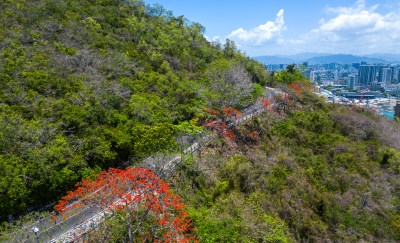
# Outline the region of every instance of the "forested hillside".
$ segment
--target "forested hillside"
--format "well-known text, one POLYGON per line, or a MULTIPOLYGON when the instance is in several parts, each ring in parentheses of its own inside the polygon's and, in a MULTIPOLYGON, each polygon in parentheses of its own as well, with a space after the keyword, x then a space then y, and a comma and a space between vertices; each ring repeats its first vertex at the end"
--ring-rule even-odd
POLYGON ((245 107, 257 96, 268 81, 268 76, 263 66, 238 51, 233 42, 229 41, 224 45, 208 42, 203 35, 204 29, 201 25, 174 15, 160 6, 151 7, 140 1, 98 0, 3 0, 0 5, 0 216, 3 220, 7 214, 17 214, 26 210, 29 206, 42 205, 56 200, 82 178, 110 167, 116 167, 128 159, 137 160, 155 151, 173 149, 174 126, 191 119, 207 108, 231 106, 237 108, 245 107), (142 145, 141 141, 146 134, 151 134, 152 145, 142 145), (168 138, 170 142, 159 142, 160 136, 168 138))
POLYGON ((352 107, 330 104, 300 86, 292 85, 287 90, 288 95, 270 102, 265 100, 266 111, 260 115, 233 129, 234 140, 222 136, 184 162, 175 177, 170 182, 186 204, 200 242, 399 242, 400 235, 400 124, 386 117, 375 114, 363 108, 352 107))
MULTIPOLYGON (((312 93, 313 89, 307 82, 298 81, 280 89, 284 92, 275 97, 262 99, 263 113, 225 131, 223 120, 214 118, 227 116, 235 119, 231 109, 207 110, 212 116, 201 124, 214 128, 214 139, 203 144, 202 148, 182 158, 177 167, 165 180, 166 184, 150 170, 141 169, 110 170, 101 174, 94 180, 82 181, 76 191, 68 193, 56 208, 62 209, 77 197, 95 203, 106 200, 115 201, 107 191, 107 198, 102 191, 99 197, 90 195, 106 184, 118 198, 130 192, 126 187, 126 174, 130 175, 135 186, 150 184, 146 198, 149 208, 120 208, 115 210, 114 216, 88 235, 89 242, 112 242, 131 238, 139 240, 146 236, 150 242, 157 240, 183 242, 189 242, 194 239, 204 242, 388 242, 400 241, 400 126, 398 122, 359 107, 348 107, 327 103, 321 98, 312 93), (150 212, 146 218, 140 218, 143 212, 150 212), (154 194, 153 189, 162 193, 154 194)), ((141 205, 141 197, 126 197, 129 203, 141 205)), ((290 70, 283 72, 289 77, 290 70)))

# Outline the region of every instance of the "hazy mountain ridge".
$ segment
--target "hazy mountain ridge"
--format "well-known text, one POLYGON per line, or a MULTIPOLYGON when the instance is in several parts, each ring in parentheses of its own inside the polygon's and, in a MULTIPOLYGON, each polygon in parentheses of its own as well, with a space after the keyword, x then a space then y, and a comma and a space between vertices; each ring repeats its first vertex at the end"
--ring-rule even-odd
POLYGON ((344 64, 348 63, 361 62, 363 61, 369 63, 400 63, 400 55, 396 54, 387 54, 383 53, 377 54, 370 54, 362 56, 347 54, 338 54, 316 53, 300 53, 292 55, 258 56, 252 58, 256 60, 264 63, 265 64, 293 64, 291 63, 300 64, 303 62, 309 62, 309 64, 339 63, 344 64))

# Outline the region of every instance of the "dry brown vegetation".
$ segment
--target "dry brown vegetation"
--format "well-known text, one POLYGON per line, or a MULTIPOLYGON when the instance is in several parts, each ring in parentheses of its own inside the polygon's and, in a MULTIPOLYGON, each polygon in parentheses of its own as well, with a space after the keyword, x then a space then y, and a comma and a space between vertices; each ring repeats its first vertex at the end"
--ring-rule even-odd
POLYGON ((366 110, 353 107, 344 107, 327 104, 312 95, 306 95, 298 101, 298 105, 285 114, 278 115, 264 114, 236 129, 236 142, 234 147, 221 140, 209 146, 182 165, 180 172, 175 179, 178 193, 185 196, 195 222, 200 239, 205 242, 226 241, 245 242, 249 241, 270 242, 352 242, 356 241, 375 242, 392 242, 400 239, 400 179, 399 124, 392 120, 374 114, 366 110), (253 128, 259 132, 259 136, 251 141, 243 135, 253 128))

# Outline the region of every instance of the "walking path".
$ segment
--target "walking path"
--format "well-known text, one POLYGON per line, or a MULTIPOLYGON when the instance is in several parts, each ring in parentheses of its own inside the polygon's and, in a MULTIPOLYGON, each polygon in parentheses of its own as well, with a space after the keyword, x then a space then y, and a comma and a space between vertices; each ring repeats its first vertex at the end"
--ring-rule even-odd
MULTIPOLYGON (((31 242, 71 242, 82 237, 87 232, 97 227, 103 222, 112 216, 112 210, 105 210, 96 206, 89 206, 76 212, 72 211, 69 217, 63 220, 61 219, 62 215, 57 217, 55 223, 51 223, 51 216, 37 221, 30 225, 31 231, 28 228, 13 240, 26 243, 31 242)), ((208 134, 205 134, 195 139, 193 143, 179 154, 176 154, 156 165, 154 159, 147 159, 145 166, 150 167, 154 167, 158 166, 158 170, 165 175, 173 171, 185 155, 193 153, 203 147, 212 139, 212 135, 208 134)), ((244 115, 230 125, 233 126, 241 123, 259 115, 263 111, 263 107, 260 102, 258 102, 247 108, 241 113, 244 115)), ((282 94, 282 92, 272 88, 267 87, 265 91, 264 96, 268 98, 272 97, 278 94, 282 94)), ((117 205, 123 199, 119 199, 112 205, 117 205)))

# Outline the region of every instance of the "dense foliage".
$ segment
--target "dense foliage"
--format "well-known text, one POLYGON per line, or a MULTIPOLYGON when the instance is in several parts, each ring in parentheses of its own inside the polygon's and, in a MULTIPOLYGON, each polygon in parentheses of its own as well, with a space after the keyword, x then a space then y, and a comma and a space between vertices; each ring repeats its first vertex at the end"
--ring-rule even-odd
POLYGON ((171 139, 174 134, 174 126, 189 120, 204 109, 226 104, 238 108, 247 105, 268 81, 268 76, 263 65, 246 57, 236 49, 235 43, 229 41, 223 46, 219 43, 210 43, 203 37, 204 29, 200 24, 190 22, 182 16, 177 17, 159 5, 151 7, 139 0, 5 0, 0 3, 0 169, 0 218, 4 219, 7 214, 16 214, 33 205, 42 205, 58 198, 82 178, 113 166, 117 166, 131 158, 141 158, 149 153, 171 149, 176 146, 171 139), (227 90, 216 92, 215 82, 222 82, 227 90), (142 139, 147 137, 157 146, 150 146, 142 139), (216 79, 217 73, 224 76, 223 80, 216 79), (165 141, 154 141, 166 135, 165 141), (239 85, 235 81, 245 77, 239 85), (243 92, 237 90, 246 86, 243 92))
POLYGON ((195 225, 199 241, 204 242, 321 242, 327 241, 350 242, 364 241, 373 242, 394 242, 400 240, 400 124, 362 108, 341 106, 327 103, 304 89, 307 85, 300 82, 288 87, 285 95, 270 99, 263 99, 265 109, 264 113, 234 129, 236 139, 234 144, 230 144, 222 137, 183 163, 174 180, 178 194, 182 195, 195 225))

